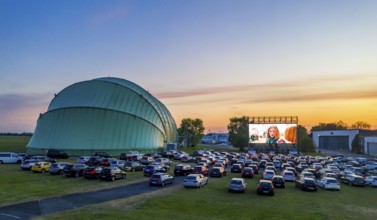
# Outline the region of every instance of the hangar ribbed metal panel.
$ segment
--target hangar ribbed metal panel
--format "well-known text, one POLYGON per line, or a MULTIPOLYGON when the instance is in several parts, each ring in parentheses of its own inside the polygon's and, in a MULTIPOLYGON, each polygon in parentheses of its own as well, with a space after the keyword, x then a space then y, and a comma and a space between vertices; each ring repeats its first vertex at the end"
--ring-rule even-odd
POLYGON ((97 151, 101 150, 114 152, 125 152, 126 150, 137 149, 141 151, 145 150, 149 151, 159 149, 169 142, 175 142, 177 138, 177 130, 175 122, 167 108, 158 100, 149 93, 139 86, 129 81, 117 78, 107 77, 76 83, 64 89, 56 95, 50 104, 46 113, 42 114, 38 120, 34 134, 27 146, 28 152, 54 148, 70 151, 82 152, 97 151))

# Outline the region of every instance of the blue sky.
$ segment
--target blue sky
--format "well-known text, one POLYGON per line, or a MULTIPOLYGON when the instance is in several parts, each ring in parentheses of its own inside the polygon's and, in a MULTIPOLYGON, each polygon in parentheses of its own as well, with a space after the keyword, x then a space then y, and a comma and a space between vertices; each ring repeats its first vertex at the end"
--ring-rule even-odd
POLYGON ((120 77, 131 81, 148 90, 165 104, 179 125, 182 118, 190 117, 203 119, 205 127, 214 131, 225 131, 230 117, 242 116, 293 115, 298 116, 301 123, 306 126, 342 120, 349 124, 359 120, 366 121, 377 129, 377 90, 375 84, 377 80, 377 1, 320 0, 316 1, 253 1, 223 1, 219 0, 195 1, 95 1, 0 0, 0 132, 33 132, 39 113, 45 112, 55 93, 76 82, 107 76, 120 77))

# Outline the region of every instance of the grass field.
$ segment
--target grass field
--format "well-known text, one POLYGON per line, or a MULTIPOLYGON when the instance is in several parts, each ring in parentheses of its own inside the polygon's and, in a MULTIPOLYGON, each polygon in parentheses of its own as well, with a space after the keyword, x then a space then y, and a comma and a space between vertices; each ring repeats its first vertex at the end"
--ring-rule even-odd
POLYGON ((4 136, 0 135, 0 151, 5 152, 25 152, 27 143, 28 143, 31 137, 32 136, 4 136))
MULTIPOLYGON (((204 219, 208 220, 229 219, 377 219, 377 208, 376 204, 377 188, 364 187, 366 188, 351 187, 342 183, 340 191, 327 191, 320 189, 316 192, 303 192, 294 187, 294 183, 287 183, 286 189, 276 189, 275 196, 257 196, 256 191, 257 180, 260 176, 247 180, 248 188, 247 193, 228 193, 226 187, 232 177, 240 177, 240 174, 229 174, 223 178, 210 178, 209 184, 200 189, 187 189, 178 184, 172 188, 167 188, 156 192, 85 207, 48 216, 37 217, 37 219, 135 219, 204 219)), ((128 172, 127 180, 119 180, 114 182, 91 180, 85 180, 81 178, 70 178, 59 176, 52 176, 48 173, 42 174, 21 170, 18 164, 2 164, 0 168, 0 206, 14 203, 39 199, 78 192, 109 188, 121 185, 126 185, 132 182, 146 180, 139 171, 134 173, 128 172)), ((0 138, 0 143, 6 144, 0 146, 0 151, 5 151, 2 146, 12 146, 23 151, 21 141, 12 141, 13 145, 0 138)), ((74 162, 75 157, 68 160, 74 162)), ((191 149, 186 152, 191 152, 195 149, 191 149)))

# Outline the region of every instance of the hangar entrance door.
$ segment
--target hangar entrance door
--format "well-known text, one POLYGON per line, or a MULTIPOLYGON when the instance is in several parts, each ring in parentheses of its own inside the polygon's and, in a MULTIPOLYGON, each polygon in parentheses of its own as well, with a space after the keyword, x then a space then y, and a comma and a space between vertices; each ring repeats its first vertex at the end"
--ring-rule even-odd
POLYGON ((349 137, 347 136, 320 136, 319 139, 319 148, 324 149, 338 150, 340 149, 345 150, 349 150, 349 137))
POLYGON ((374 156, 377 155, 377 143, 373 143, 369 142, 367 145, 367 149, 368 155, 374 156))

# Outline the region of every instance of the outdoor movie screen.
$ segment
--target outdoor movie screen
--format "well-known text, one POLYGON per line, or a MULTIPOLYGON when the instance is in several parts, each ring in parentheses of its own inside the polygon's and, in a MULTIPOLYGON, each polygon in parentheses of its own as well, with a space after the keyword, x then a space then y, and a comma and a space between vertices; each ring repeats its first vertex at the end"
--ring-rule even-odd
POLYGON ((284 143, 291 143, 293 144, 297 142, 297 124, 249 124, 249 143, 279 144, 284 143))

